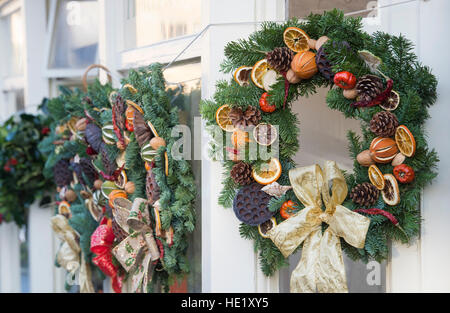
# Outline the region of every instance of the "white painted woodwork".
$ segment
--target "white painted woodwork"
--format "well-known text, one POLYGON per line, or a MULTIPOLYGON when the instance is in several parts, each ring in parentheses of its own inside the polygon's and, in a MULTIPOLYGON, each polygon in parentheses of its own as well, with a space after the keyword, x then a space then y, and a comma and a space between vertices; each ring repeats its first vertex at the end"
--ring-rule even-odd
POLYGON ((5 222, 0 225, 0 293, 4 293, 9 292, 16 293, 21 291, 21 286, 20 281, 21 277, 20 258, 20 252, 19 229, 17 225, 13 222, 7 223, 5 222))
MULTIPOLYGON (((231 209, 225 209, 217 204, 217 198, 222 187, 221 182, 222 169, 219 162, 213 162, 207 159, 208 136, 202 128, 202 145, 203 149, 202 174, 202 292, 278 292, 278 280, 277 275, 269 279, 263 276, 259 269, 259 265, 253 249, 253 243, 240 237, 238 229, 240 223, 231 209)), ((223 59, 223 48, 227 42, 247 36, 256 29, 257 25, 251 24, 211 26, 202 38, 202 99, 209 99, 213 96, 216 80, 230 77, 219 72, 219 66, 223 59)), ((209 24, 226 23, 253 22, 265 20, 284 20, 284 3, 269 1, 245 1, 233 0, 228 2, 216 1, 203 1, 202 16, 204 26, 209 24)))

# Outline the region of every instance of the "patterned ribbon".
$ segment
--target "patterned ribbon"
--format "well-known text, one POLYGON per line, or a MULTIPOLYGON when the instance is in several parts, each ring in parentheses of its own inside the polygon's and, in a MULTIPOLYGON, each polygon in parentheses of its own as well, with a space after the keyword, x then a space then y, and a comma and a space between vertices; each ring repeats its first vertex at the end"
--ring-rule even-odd
POLYGON ((65 216, 59 214, 51 217, 51 224, 54 231, 58 238, 63 242, 57 253, 56 259, 59 265, 60 265, 73 275, 74 275, 79 268, 79 277, 80 293, 91 293, 95 292, 94 288, 92 284, 91 273, 89 265, 85 262, 83 254, 77 240, 78 236, 71 226, 69 225, 68 220, 65 216), (81 258, 81 264, 79 263, 81 258))
POLYGON ((150 216, 148 208, 147 200, 142 198, 136 198, 133 203, 122 200, 118 206, 116 201, 113 210, 113 214, 116 221, 129 235, 121 243, 114 247, 112 253, 127 272, 131 273, 131 287, 133 292, 145 292, 148 285, 151 282, 153 270, 153 262, 159 259, 160 255, 159 250, 154 237, 152 228, 150 226, 150 216))
POLYGON ((268 232, 269 236, 286 258, 303 242, 302 255, 300 262, 292 274, 290 284, 291 292, 348 292, 345 274, 345 270, 339 237, 343 238, 349 244, 357 248, 363 248, 370 221, 370 219, 348 209, 341 205, 347 195, 348 189, 344 178, 340 170, 334 161, 326 161, 324 171, 317 165, 293 169, 289 171, 290 181, 296 196, 306 207, 268 232), (321 226, 323 221, 329 226, 323 234, 321 226), (322 211, 322 197, 326 210, 322 211), (329 184, 331 180, 331 197, 329 191, 329 184))
POLYGON ((121 279, 118 275, 118 268, 113 264, 111 251, 114 240, 114 234, 111 225, 107 224, 106 219, 103 219, 101 224, 97 228, 91 236, 91 251, 97 255, 92 261, 104 274, 112 278, 112 287, 115 293, 121 293, 122 285, 121 279))

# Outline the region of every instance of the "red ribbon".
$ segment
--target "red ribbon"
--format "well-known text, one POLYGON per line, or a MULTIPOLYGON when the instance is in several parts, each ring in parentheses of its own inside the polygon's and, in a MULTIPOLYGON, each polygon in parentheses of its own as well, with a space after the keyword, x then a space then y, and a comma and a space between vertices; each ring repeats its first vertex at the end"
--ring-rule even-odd
POLYGON ((371 107, 382 104, 389 96, 392 90, 393 86, 393 82, 390 78, 387 82, 387 86, 385 90, 372 100, 370 101, 361 100, 352 104, 353 107, 371 107))
POLYGON ((112 175, 107 175, 105 172, 101 171, 99 173, 105 180, 114 181, 116 181, 123 169, 125 165, 122 165, 122 166, 114 171, 112 175))
POLYGON ((122 278, 118 276, 118 271, 117 267, 113 264, 111 251, 113 242, 115 237, 111 226, 107 223, 105 217, 100 224, 91 236, 91 246, 90 250, 97 255, 92 261, 104 274, 112 278, 112 285, 114 292, 121 293, 122 285, 122 278))

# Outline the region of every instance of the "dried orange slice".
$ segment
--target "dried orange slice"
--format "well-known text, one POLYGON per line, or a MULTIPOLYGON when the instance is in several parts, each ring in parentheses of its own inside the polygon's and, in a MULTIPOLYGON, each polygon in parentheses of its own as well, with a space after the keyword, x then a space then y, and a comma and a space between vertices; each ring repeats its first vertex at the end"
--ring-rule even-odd
POLYGON ((384 109, 384 110, 391 111, 395 110, 398 106, 400 102, 400 96, 396 91, 392 90, 390 94, 386 100, 382 103, 381 102, 380 107, 384 109))
POLYGON ((157 133, 156 129, 150 121, 147 121, 147 124, 151 130, 155 137, 159 137, 158 132, 157 133))
POLYGON ((234 131, 231 137, 231 140, 234 147, 241 147, 245 146, 246 143, 250 142, 249 135, 249 133, 238 129, 234 131))
POLYGON ((61 201, 58 207, 58 213, 65 216, 66 218, 70 219, 71 215, 72 216, 70 207, 71 207, 70 203, 66 201, 61 201))
POLYGON ((249 83, 250 76, 252 69, 252 67, 245 66, 241 66, 237 69, 236 69, 233 75, 234 80, 241 86, 247 86, 249 83))
POLYGON ((397 205, 400 201, 400 196, 399 189, 397 181, 393 175, 391 174, 385 174, 384 177, 385 181, 385 185, 382 191, 382 197, 385 203, 391 206, 397 205))
POLYGON ((140 105, 139 105, 136 103, 132 101, 127 99, 126 102, 126 103, 128 106, 132 106, 134 108, 142 114, 144 114, 144 112, 140 105))
POLYGON ((402 154, 408 157, 410 157, 414 155, 416 148, 416 143, 414 137, 407 127, 405 125, 401 125, 397 127, 395 134, 395 140, 397 144, 398 148, 402 154))
POLYGON ((165 155, 165 175, 168 176, 169 174, 169 164, 167 150, 164 155, 165 155))
POLYGON ((252 175, 255 181, 263 185, 267 185, 278 180, 278 179, 281 175, 282 169, 281 165, 278 159, 276 158, 271 158, 268 163, 264 163, 260 166, 259 170, 258 168, 254 168, 252 172, 252 175))
POLYGON ((161 220, 159 210, 155 207, 154 206, 155 223, 155 230, 157 233, 161 233, 161 220))
POLYGON ((273 217, 271 218, 265 222, 262 222, 264 223, 258 225, 258 230, 260 235, 264 238, 268 238, 268 236, 267 232, 269 231, 277 225, 276 219, 273 217))
POLYGON ((234 131, 235 129, 229 116, 229 112, 230 113, 232 109, 231 108, 228 104, 224 104, 217 109, 216 114, 216 122, 221 129, 225 131, 230 132, 234 131))
POLYGON ((252 69, 251 76, 251 78, 254 84, 258 87, 264 89, 263 78, 268 71, 270 69, 266 59, 262 59, 255 63, 255 64, 252 69))
POLYGON ((136 94, 137 93, 137 89, 133 86, 132 85, 127 83, 127 84, 124 85, 123 88, 127 88, 132 94, 136 94))
POLYGON ((290 27, 286 28, 283 34, 283 38, 286 45, 289 48, 295 52, 302 52, 307 51, 310 49, 308 44, 309 36, 302 29, 295 27, 290 27))
POLYGON ((385 181, 384 177, 382 173, 376 165, 370 165, 369 169, 368 170, 368 175, 371 182, 378 190, 383 190, 385 186, 385 181))
POLYGON ((117 178, 115 182, 116 186, 121 189, 124 189, 126 183, 128 182, 127 177, 125 170, 122 170, 117 178))

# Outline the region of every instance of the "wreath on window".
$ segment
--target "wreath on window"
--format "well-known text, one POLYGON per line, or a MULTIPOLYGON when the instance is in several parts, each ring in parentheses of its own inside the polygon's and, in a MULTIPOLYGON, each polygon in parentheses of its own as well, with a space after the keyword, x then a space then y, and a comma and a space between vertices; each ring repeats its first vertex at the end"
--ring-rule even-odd
MULTIPOLYGON (((121 292, 126 281, 126 291, 137 292, 169 291, 176 279, 184 279, 189 270, 189 264, 186 256, 188 235, 194 230, 195 222, 194 202, 197 188, 188 160, 174 158, 171 152, 173 144, 180 138, 171 136, 172 128, 178 124, 178 107, 172 105, 160 64, 153 64, 146 68, 130 71, 128 76, 122 80, 123 86, 119 89, 113 89, 111 84, 102 85, 97 81, 87 87, 85 74, 83 81, 86 91, 62 89, 62 96, 50 100, 48 106, 53 119, 51 136, 40 144, 41 151, 49 156, 45 170, 46 175, 53 176, 58 189, 56 215, 51 219, 55 232, 64 240, 56 260, 72 273, 79 268, 84 284, 80 281, 81 291, 91 292, 100 288, 91 283, 90 271, 85 264, 91 264, 112 279, 112 287, 115 292, 121 292), (75 266, 66 262, 72 254, 74 261, 79 261, 78 251, 85 262, 75 266)), ((93 65, 88 70, 96 67, 105 68, 99 65, 93 65)))
POLYGON ((291 278, 291 291, 347 291, 341 249, 352 259, 367 262, 371 259, 382 261, 388 257, 388 241, 410 242, 419 232, 421 219, 419 206, 421 190, 436 176, 437 154, 428 148, 424 132, 424 123, 429 116, 428 109, 436 99, 436 80, 429 68, 420 64, 412 50, 413 44, 404 37, 378 32, 370 35, 362 31, 361 18, 348 18, 340 11, 334 10, 322 14, 311 14, 303 21, 292 19, 282 24, 267 22, 247 38, 227 43, 221 71, 234 74, 232 81, 218 81, 213 99, 202 101, 201 113, 212 133, 211 154, 213 158, 223 160, 225 172, 219 204, 225 207, 232 207, 241 224, 239 230, 242 237, 253 240, 260 259, 263 273, 268 276, 287 264, 286 258, 302 246, 302 258, 291 278), (325 102, 332 109, 341 111, 346 117, 360 120, 362 136, 349 130, 348 135, 350 155, 354 160, 353 173, 342 172, 334 161, 328 161, 322 166, 296 167, 292 159, 299 149, 299 129, 297 117, 291 110, 291 103, 300 97, 314 94, 319 87, 330 87, 325 102), (251 146, 274 154, 266 155, 251 153, 251 146))
POLYGON ((45 178, 42 174, 42 168, 45 162, 45 155, 41 154, 37 149, 39 142, 48 135, 49 130, 48 126, 49 122, 49 117, 45 114, 30 115, 32 114, 21 113, 6 120, 0 127, 0 162, 1 166, 0 173, 0 225, 3 221, 8 222, 15 222, 19 227, 27 223, 28 212, 29 208, 36 199, 39 199, 41 205, 47 204, 50 200, 46 192, 51 181, 45 178))

